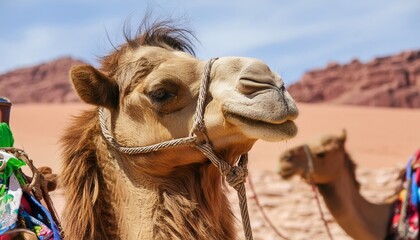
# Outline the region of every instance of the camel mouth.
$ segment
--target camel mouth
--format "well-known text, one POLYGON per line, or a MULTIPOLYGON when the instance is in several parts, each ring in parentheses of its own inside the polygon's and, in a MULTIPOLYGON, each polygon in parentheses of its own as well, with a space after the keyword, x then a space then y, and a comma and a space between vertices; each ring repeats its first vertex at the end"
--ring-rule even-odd
POLYGON ((251 117, 245 116, 241 114, 232 112, 226 112, 226 117, 229 118, 235 118, 245 123, 249 123, 249 125, 258 124, 259 124, 280 125, 288 121, 294 122, 292 121, 294 120, 290 120, 287 118, 282 119, 275 122, 273 122, 269 120, 260 119, 256 119, 251 117))
MULTIPOLYGON (((236 125, 243 126, 248 126, 248 127, 256 130, 256 131, 264 129, 270 131, 272 135, 280 135, 282 136, 281 140, 285 140, 294 137, 297 133, 297 127, 293 120, 294 120, 295 116, 287 117, 274 123, 270 121, 261 119, 256 119, 250 118, 246 116, 232 112, 225 112, 225 118, 230 122, 236 125)), ((270 136, 261 136, 262 140, 267 137, 270 142, 270 136)))
POLYGON ((256 95, 252 97, 244 97, 233 100, 226 101, 223 105, 223 111, 227 119, 234 119, 251 126, 254 125, 278 126, 290 124, 299 116, 299 112, 292 99, 276 90, 270 89, 266 89, 260 92, 256 95))
POLYGON ((282 179, 287 180, 291 179, 296 173, 296 169, 292 167, 284 168, 285 167, 280 167, 278 171, 276 172, 279 174, 282 179))
POLYGON ((279 160, 279 164, 277 170, 278 176, 279 174, 281 178, 285 180, 287 180, 291 178, 295 175, 299 175, 303 174, 303 173, 300 168, 296 165, 291 157, 287 155, 282 155, 279 160))

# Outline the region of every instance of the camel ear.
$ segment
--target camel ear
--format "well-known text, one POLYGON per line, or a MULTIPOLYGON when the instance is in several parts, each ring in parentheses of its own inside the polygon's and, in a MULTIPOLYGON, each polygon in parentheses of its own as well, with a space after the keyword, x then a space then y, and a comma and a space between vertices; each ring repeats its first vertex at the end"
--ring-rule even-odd
POLYGON ((345 128, 344 130, 343 128, 342 133, 339 138, 341 143, 344 145, 344 144, 346 141, 347 136, 347 132, 345 128))
POLYGON ((81 65, 72 67, 70 71, 70 77, 73 83, 75 89, 78 94, 83 101, 87 103, 108 108, 110 109, 118 107, 119 97, 119 89, 117 83, 112 79, 107 76, 103 73, 93 67, 89 65, 81 65))

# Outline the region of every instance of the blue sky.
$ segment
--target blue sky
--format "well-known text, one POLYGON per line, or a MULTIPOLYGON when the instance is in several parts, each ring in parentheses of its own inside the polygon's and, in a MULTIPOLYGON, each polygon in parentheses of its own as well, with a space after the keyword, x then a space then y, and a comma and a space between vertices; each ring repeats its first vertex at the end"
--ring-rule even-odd
POLYGON ((106 54, 112 47, 107 38, 107 33, 114 44, 122 43, 122 29, 125 21, 129 18, 133 27, 140 22, 147 9, 153 9, 154 16, 161 17, 171 16, 192 29, 200 42, 196 44, 196 55, 202 59, 218 56, 245 56, 259 58, 266 62, 276 71, 280 73, 288 84, 298 80, 304 72, 310 69, 324 67, 328 62, 335 61, 345 63, 356 57, 366 62, 376 56, 382 56, 410 49, 420 49, 420 0, 404 0, 382 1, 376 0, 362 1, 358 0, 350 1, 319 0, 315 1, 251 0, 214 0, 210 1, 188 0, 158 0, 152 1, 118 0, 0 0, 0 73, 20 67, 28 66, 63 56, 71 56, 95 64, 97 57, 106 54))

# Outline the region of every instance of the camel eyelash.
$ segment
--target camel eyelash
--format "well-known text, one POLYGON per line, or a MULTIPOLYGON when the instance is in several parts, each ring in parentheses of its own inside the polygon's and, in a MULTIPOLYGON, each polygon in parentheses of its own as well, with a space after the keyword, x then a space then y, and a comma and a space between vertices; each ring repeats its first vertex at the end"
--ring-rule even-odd
POLYGON ((153 101, 157 102, 162 103, 167 101, 175 96, 175 94, 171 93, 165 89, 164 88, 160 88, 156 90, 150 92, 149 95, 152 99, 153 101))

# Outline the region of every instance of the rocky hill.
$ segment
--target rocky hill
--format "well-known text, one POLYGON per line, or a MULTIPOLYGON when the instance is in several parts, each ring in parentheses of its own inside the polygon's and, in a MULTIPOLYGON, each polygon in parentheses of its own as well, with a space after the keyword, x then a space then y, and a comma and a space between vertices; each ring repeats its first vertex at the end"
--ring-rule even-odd
POLYGON ((296 101, 302 102, 315 103, 322 102, 329 103, 359 105, 389 107, 420 108, 420 50, 403 52, 397 55, 376 58, 371 61, 366 63, 362 63, 358 60, 354 60, 347 64, 330 63, 323 69, 318 69, 309 71, 296 83, 290 86, 288 90, 296 101))
POLYGON ((84 64, 85 62, 68 57, 64 57, 45 63, 31 67, 23 68, 0 75, 0 96, 7 97, 14 103, 53 103, 78 102, 79 100, 72 88, 69 78, 69 71, 72 65, 84 64))

